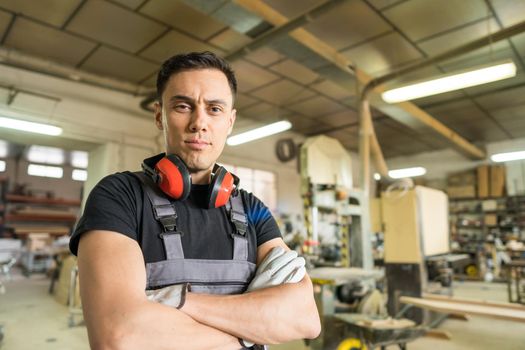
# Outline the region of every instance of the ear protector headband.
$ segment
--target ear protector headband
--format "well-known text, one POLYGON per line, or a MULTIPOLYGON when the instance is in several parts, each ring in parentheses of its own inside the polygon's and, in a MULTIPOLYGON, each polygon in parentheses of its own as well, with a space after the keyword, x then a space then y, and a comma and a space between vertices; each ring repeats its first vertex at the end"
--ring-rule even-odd
MULTIPOLYGON (((176 155, 172 154, 166 155, 162 154, 151 158, 145 159, 142 165, 144 171, 159 187, 163 192, 172 198, 181 201, 187 199, 191 190, 191 176, 187 167, 183 160, 176 155)), ((208 208, 217 208, 226 204, 232 194, 236 196, 240 178, 229 172, 223 167, 216 164, 213 170, 206 203, 208 208)))

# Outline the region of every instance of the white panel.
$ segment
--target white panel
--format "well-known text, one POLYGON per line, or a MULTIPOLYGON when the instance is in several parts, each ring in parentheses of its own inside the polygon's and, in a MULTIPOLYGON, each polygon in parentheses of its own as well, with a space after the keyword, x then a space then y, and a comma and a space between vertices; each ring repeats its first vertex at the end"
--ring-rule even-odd
POLYGON ((350 189, 352 188, 352 164, 350 156, 344 147, 340 144, 338 140, 322 135, 308 139, 301 148, 301 162, 306 169, 302 168, 303 176, 308 176, 313 184, 335 184, 350 189))
POLYGON ((417 186, 416 190, 418 206, 418 215, 423 253, 425 257, 449 252, 449 235, 448 212, 448 196, 443 192, 438 190, 417 186))
POLYGON ((509 196, 521 195, 525 194, 525 161, 514 161, 505 163, 506 169, 506 189, 509 196))

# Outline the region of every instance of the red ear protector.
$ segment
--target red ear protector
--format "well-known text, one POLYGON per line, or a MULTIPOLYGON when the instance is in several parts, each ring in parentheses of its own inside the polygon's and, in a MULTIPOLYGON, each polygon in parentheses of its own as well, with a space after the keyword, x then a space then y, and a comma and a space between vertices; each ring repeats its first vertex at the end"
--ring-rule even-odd
MULTIPOLYGON (((151 158, 145 159, 142 165, 144 172, 149 175, 164 193, 177 200, 184 200, 188 198, 191 188, 191 176, 187 167, 183 160, 179 157, 173 154, 165 156, 163 154, 151 158), (152 163, 155 163, 153 168, 152 163)), ((208 208, 217 208, 226 204, 232 194, 236 196, 239 183, 239 178, 221 166, 215 165, 213 171, 206 203, 208 208)))
POLYGON ((233 174, 229 172, 223 167, 216 164, 214 168, 210 185, 207 202, 208 204, 208 208, 217 208, 222 206, 226 204, 232 194, 237 196, 237 191, 239 183, 239 178, 233 174))

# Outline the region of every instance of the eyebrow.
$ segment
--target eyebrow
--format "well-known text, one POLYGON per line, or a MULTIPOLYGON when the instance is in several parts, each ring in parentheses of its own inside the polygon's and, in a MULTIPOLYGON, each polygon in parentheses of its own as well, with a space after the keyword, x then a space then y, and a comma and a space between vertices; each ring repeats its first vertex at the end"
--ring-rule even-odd
MULTIPOLYGON (((195 100, 192 98, 188 96, 182 95, 175 95, 170 98, 170 102, 174 102, 175 101, 180 100, 192 103, 195 103, 195 100)), ((205 103, 209 105, 210 104, 218 104, 222 105, 227 106, 227 105, 226 101, 221 99, 216 99, 208 100, 204 99, 205 103)))

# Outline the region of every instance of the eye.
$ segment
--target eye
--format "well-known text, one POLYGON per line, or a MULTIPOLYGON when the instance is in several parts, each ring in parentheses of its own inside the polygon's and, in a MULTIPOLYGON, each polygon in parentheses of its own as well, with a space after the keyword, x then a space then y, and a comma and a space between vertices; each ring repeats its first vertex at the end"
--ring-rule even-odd
POLYGON ((191 106, 185 103, 177 103, 179 104, 175 104, 174 109, 178 112, 186 112, 191 111, 191 106))
POLYGON ((214 114, 217 114, 222 112, 223 110, 222 106, 216 105, 212 105, 214 106, 210 106, 209 110, 214 114))

